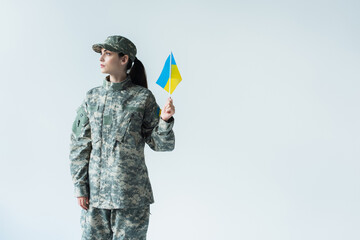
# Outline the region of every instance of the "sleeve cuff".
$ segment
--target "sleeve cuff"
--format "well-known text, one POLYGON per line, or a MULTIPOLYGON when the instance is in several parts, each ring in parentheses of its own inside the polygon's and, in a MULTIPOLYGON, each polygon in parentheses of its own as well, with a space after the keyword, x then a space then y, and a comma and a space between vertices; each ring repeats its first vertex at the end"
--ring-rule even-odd
POLYGON ((80 186, 76 186, 75 189, 74 193, 75 197, 79 197, 84 196, 88 197, 89 195, 88 187, 85 185, 78 185, 80 186))
POLYGON ((165 132, 171 130, 174 124, 174 118, 172 117, 167 121, 163 120, 160 116, 160 118, 158 126, 158 130, 161 132, 165 132))

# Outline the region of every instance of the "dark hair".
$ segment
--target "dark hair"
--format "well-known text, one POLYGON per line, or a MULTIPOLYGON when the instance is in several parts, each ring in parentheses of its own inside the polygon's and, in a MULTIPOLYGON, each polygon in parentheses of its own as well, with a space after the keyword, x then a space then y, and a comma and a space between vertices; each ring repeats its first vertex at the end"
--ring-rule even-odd
MULTIPOLYGON (((127 68, 128 69, 132 68, 131 69, 129 74, 132 82, 137 85, 139 85, 143 87, 148 88, 146 74, 145 69, 141 61, 136 58, 135 58, 133 66, 132 65, 132 61, 129 57, 128 61, 127 68)), ((125 56, 124 55, 123 53, 119 53, 119 57, 125 56)))

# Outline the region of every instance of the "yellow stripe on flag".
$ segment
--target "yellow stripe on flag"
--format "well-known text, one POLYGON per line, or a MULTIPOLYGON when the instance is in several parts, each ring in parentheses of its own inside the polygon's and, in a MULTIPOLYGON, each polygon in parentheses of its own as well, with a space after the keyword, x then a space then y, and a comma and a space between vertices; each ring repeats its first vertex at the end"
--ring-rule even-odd
MULTIPOLYGON (((175 89, 179 83, 180 83, 182 79, 178 69, 177 65, 172 65, 171 68, 171 90, 170 94, 172 94, 175 89)), ((168 79, 166 86, 164 88, 168 93, 169 91, 169 85, 170 79, 168 79)))

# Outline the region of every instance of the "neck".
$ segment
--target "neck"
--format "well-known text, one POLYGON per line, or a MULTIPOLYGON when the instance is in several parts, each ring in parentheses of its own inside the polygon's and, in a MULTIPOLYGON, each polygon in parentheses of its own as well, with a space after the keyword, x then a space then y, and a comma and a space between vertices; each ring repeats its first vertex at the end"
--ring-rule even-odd
POLYGON ((121 82, 125 80, 127 76, 126 72, 123 72, 117 75, 110 75, 110 82, 112 82, 116 83, 121 82))

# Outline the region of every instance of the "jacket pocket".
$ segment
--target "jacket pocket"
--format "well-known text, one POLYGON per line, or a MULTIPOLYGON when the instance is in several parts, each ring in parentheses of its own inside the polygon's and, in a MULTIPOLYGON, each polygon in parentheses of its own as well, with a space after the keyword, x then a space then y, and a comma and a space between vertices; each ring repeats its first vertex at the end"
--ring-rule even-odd
POLYGON ((89 124, 89 118, 88 118, 84 108, 81 106, 77 111, 77 115, 75 120, 73 123, 72 130, 76 137, 80 137, 79 136, 87 124, 89 124))
POLYGON ((128 131, 130 123, 131 123, 131 117, 129 117, 129 119, 128 117, 122 125, 121 123, 121 127, 118 130, 115 135, 115 140, 121 143, 125 142, 124 141, 124 139, 128 131))
POLYGON ((95 104, 91 105, 90 104, 88 108, 90 113, 93 113, 99 110, 99 105, 95 104))

